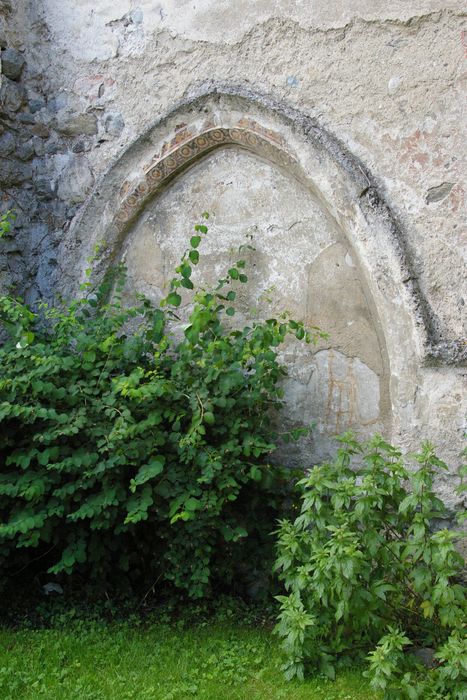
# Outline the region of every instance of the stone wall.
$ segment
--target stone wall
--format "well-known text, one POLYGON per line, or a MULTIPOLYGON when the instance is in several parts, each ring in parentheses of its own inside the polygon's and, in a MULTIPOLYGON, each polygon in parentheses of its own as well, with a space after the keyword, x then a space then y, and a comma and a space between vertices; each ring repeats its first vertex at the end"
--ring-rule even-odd
MULTIPOLYGON (((409 450, 425 437, 433 440, 453 466, 458 463, 466 428, 465 343, 466 299, 463 144, 465 140, 462 87, 467 58, 467 37, 461 3, 456 0, 395 0, 312 1, 126 0, 1 0, 0 4, 2 60, 0 147, 3 210, 13 207, 18 213, 15 236, 8 239, 0 265, 0 284, 16 284, 29 302, 76 289, 94 242, 106 238, 110 253, 100 261, 101 268, 124 255, 130 270, 131 287, 157 298, 191 228, 202 210, 210 210, 212 223, 202 275, 213 277, 236 246, 252 238, 256 251, 251 260, 254 271, 244 302, 244 312, 262 314, 267 289, 275 312, 284 307, 329 331, 331 340, 306 357, 290 347, 283 353, 289 369, 287 421, 317 421, 312 439, 293 459, 310 462, 329 453, 331 434, 351 426, 365 435, 378 428, 409 450)), ((454 505, 453 475, 439 482, 439 490, 454 505)))

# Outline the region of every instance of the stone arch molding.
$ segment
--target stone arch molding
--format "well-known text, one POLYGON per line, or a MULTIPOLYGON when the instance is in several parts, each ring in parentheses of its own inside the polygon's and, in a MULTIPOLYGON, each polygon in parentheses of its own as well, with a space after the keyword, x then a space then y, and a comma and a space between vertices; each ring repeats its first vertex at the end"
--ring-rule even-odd
POLYGON ((389 365, 391 403, 393 416, 399 416, 398 424, 407 418, 407 407, 417 394, 419 368, 429 365, 461 364, 464 360, 461 343, 443 341, 437 336, 435 320, 414 279, 395 218, 379 193, 369 172, 345 147, 314 120, 269 99, 238 88, 210 85, 199 90, 148 129, 112 164, 93 191, 80 217, 70 229, 61 256, 67 268, 75 271, 74 279, 63 282, 70 289, 86 266, 84 262, 97 241, 106 240, 108 251, 100 261, 97 269, 102 272, 118 253, 132 224, 148 203, 174 178, 216 149, 234 147, 248 150, 273 163, 306 186, 345 236, 353 252, 374 304, 383 334, 389 365))

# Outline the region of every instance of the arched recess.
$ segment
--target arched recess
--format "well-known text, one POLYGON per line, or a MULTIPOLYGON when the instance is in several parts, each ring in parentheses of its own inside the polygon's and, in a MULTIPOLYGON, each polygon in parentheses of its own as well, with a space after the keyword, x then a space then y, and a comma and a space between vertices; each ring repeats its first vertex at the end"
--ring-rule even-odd
POLYGON ((97 185, 79 219, 70 230, 64 243, 61 257, 77 282, 85 266, 84 262, 95 243, 105 239, 108 251, 100 260, 98 270, 102 270, 119 255, 128 232, 146 207, 172 180, 218 148, 244 149, 286 171, 313 195, 347 240, 358 266, 378 322, 394 432, 400 434, 406 421, 411 419, 411 410, 418 388, 418 371, 425 362, 458 362, 458 344, 439 341, 435 334, 435 323, 414 279, 395 219, 374 185, 370 173, 340 143, 314 120, 265 98, 241 89, 227 86, 210 86, 179 105, 132 144, 111 166, 97 185))

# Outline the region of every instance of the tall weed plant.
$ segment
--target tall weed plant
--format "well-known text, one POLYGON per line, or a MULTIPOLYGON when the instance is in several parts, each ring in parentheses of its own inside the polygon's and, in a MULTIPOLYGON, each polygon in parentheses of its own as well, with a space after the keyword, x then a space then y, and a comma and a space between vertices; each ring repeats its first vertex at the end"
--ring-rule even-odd
POLYGON ((314 467, 299 483, 302 493, 301 513, 294 520, 284 519, 279 526, 276 569, 285 587, 286 594, 278 597, 281 606, 277 630, 283 644, 286 676, 302 678, 307 671, 317 671, 333 678, 337 664, 367 660, 372 687, 387 699, 430 700, 465 700, 467 696, 467 597, 459 576, 464 562, 455 549, 456 532, 436 526, 447 517, 444 506, 432 488, 436 472, 448 469, 427 442, 415 457, 417 468, 414 472, 406 466, 400 451, 377 436, 363 445, 350 433, 340 438, 341 446, 334 461, 314 467), (431 669, 426 669, 420 661, 424 656, 431 669))

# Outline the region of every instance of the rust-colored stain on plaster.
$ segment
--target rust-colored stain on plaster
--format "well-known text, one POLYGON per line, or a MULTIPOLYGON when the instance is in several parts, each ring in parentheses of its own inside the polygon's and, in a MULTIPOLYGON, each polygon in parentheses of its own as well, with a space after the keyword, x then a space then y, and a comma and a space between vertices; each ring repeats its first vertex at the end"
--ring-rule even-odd
POLYGON ((459 210, 463 210, 464 206, 465 198, 465 190, 460 184, 456 184, 452 189, 449 195, 449 199, 451 206, 452 211, 456 212, 459 210))
POLYGON ((398 158, 401 163, 407 164, 410 169, 415 172, 423 171, 430 167, 435 168, 442 168, 449 160, 449 154, 443 146, 440 139, 440 135, 437 131, 431 132, 424 130, 418 129, 408 136, 400 138, 393 138, 386 133, 383 137, 383 141, 398 153, 398 158))
POLYGON ((74 88, 77 93, 83 96, 91 102, 93 102, 100 98, 105 94, 109 98, 109 91, 113 93, 116 87, 116 83, 114 79, 101 73, 77 79, 74 84, 74 88))

